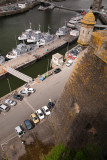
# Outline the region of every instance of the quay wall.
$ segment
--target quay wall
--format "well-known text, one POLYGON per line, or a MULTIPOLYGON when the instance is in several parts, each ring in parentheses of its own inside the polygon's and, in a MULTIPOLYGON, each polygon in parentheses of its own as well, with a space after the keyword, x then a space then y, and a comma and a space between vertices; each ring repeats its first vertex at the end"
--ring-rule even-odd
POLYGON ((74 69, 71 74, 68 80, 67 81, 63 91, 60 97, 56 103, 54 110, 51 115, 50 122, 54 125, 54 129, 57 133, 57 135, 63 143, 67 145, 67 147, 72 148, 80 148, 87 145, 87 144, 94 143, 98 144, 101 148, 104 155, 106 156, 106 140, 105 142, 106 136, 106 112, 106 89, 104 88, 106 81, 106 75, 105 73, 106 63, 96 56, 93 51, 94 49, 90 47, 88 47, 86 53, 85 51, 84 55, 75 65, 74 69), (64 140, 64 137, 66 137, 66 140, 64 140))
POLYGON ((6 12, 0 12, 0 17, 9 16, 17 14, 23 13, 29 10, 39 4, 39 2, 35 2, 35 3, 30 4, 25 8, 17 10, 14 10, 6 12))
POLYGON ((27 67, 32 64, 36 62, 38 60, 48 55, 48 54, 52 54, 53 53, 59 49, 63 47, 69 42, 70 45, 70 43, 74 43, 76 42, 78 37, 69 36, 71 37, 71 41, 69 41, 69 39, 70 39, 68 35, 66 36, 65 36, 61 38, 56 40, 50 44, 46 45, 45 47, 41 47, 34 51, 32 51, 23 55, 19 56, 18 58, 7 61, 2 65, 0 67, 0 79, 6 78, 6 77, 10 74, 6 72, 3 68, 4 67, 9 66, 15 69, 21 70, 23 68, 27 67), (48 48, 48 51, 45 50, 48 48), (66 38, 65 40, 63 39, 66 38), (68 38, 68 41, 67 39, 68 38))

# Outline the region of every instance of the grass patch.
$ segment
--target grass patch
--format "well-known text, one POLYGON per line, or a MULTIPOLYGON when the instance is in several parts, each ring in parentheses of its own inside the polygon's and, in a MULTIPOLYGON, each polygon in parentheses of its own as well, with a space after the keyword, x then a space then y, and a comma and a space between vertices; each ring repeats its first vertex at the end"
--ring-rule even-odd
POLYGON ((66 150, 65 146, 62 144, 58 144, 60 145, 55 146, 48 155, 43 157, 42 160, 59 160, 60 159, 62 155, 66 150))

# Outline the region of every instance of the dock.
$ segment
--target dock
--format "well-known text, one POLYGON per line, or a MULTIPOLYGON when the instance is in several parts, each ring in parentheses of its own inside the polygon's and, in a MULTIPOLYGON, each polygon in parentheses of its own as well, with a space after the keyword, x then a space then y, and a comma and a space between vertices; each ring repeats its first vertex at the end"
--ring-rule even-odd
POLYGON ((13 15, 20 14, 26 12, 40 3, 41 2, 35 2, 33 3, 32 3, 27 6, 26 7, 21 9, 22 8, 15 10, 9 10, 5 12, 1 11, 3 12, 0 11, 0 17, 10 16, 13 15))
POLYGON ((9 67, 10 67, 14 69, 21 69, 26 67, 34 63, 38 60, 47 55, 54 52, 58 49, 62 47, 68 43, 72 43, 76 41, 78 37, 78 36, 75 37, 68 34, 69 35, 63 36, 60 38, 55 39, 54 41, 49 44, 45 45, 46 46, 41 46, 41 47, 37 49, 24 54, 14 59, 7 61, 2 65, 0 67, 0 79, 5 78, 7 76, 8 72, 5 70, 4 69, 4 68, 9 67))

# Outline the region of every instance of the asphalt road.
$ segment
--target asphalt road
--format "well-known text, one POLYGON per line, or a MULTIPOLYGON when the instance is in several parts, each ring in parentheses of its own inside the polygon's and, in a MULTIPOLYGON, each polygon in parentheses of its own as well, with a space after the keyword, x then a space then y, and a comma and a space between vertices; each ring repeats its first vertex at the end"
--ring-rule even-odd
POLYGON ((28 97, 24 97, 24 99, 20 102, 18 102, 16 106, 12 107, 11 108, 9 112, 0 114, 0 143, 2 143, 11 137, 12 134, 16 135, 14 128, 18 125, 23 124, 23 123, 25 119, 29 119, 30 117, 29 115, 35 111, 35 110, 40 108, 48 103, 49 99, 52 99, 52 101, 57 100, 62 92, 66 82, 73 68, 74 64, 72 66, 68 67, 64 66, 61 68, 62 70, 60 73, 52 75, 40 83, 34 83, 32 87, 36 89, 36 92, 32 94, 28 97))

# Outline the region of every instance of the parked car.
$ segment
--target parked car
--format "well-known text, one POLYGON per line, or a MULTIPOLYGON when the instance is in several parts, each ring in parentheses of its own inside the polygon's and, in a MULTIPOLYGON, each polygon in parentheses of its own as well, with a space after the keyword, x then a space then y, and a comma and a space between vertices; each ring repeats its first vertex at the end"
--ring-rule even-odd
POLYGON ((62 69, 58 68, 54 70, 53 73, 56 74, 60 72, 61 70, 62 69))
POLYGON ((23 101, 23 96, 22 96, 19 94, 15 94, 14 93, 13 98, 21 101, 22 99, 23 101))
POLYGON ((14 106, 18 103, 15 101, 10 99, 6 99, 5 102, 5 103, 10 106, 14 106))
POLYGON ((33 128, 33 126, 30 120, 25 120, 24 123, 28 131, 29 130, 33 128))
POLYGON ((52 102, 48 102, 48 105, 47 105, 50 110, 54 107, 55 104, 52 102))
POLYGON ((71 56, 76 58, 77 56, 77 54, 73 53, 69 53, 70 56, 71 54, 71 56))
POLYGON ((3 104, 0 104, 0 111, 6 112, 10 110, 11 109, 7 106, 3 104))
POLYGON ((23 128, 21 127, 23 126, 17 126, 15 129, 15 130, 19 137, 21 137, 25 132, 23 128))
POLYGON ((68 67, 72 64, 73 64, 73 61, 72 60, 68 60, 66 64, 67 68, 68 67))
POLYGON ((36 113, 40 120, 44 119, 45 117, 42 111, 40 110, 42 109, 38 109, 37 111, 36 109, 36 113))
POLYGON ((34 93, 36 90, 32 88, 29 88, 25 87, 24 90, 30 93, 34 93))
POLYGON ((80 51, 82 51, 82 47, 81 46, 77 46, 76 49, 80 51))
POLYGON ((25 90, 21 90, 20 92, 19 90, 19 94, 20 94, 24 96, 29 96, 31 94, 29 92, 25 90))
POLYGON ((46 116, 50 115, 51 112, 50 111, 48 107, 47 106, 43 106, 42 109, 45 115, 48 115, 46 116))
POLYGON ((33 113, 29 116, 32 118, 34 123, 38 123, 39 121, 39 120, 35 113, 33 113))
POLYGON ((69 58, 73 60, 76 58, 71 55, 68 55, 68 59, 69 58))
POLYGON ((78 54, 80 52, 76 49, 71 50, 72 53, 74 53, 78 54))

